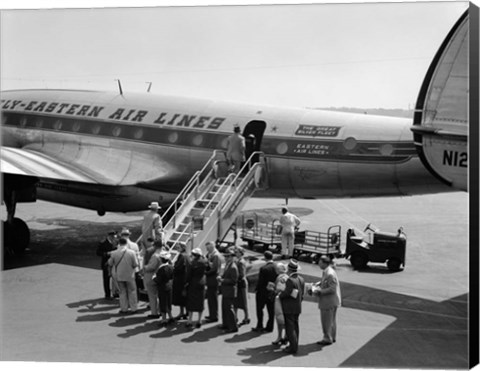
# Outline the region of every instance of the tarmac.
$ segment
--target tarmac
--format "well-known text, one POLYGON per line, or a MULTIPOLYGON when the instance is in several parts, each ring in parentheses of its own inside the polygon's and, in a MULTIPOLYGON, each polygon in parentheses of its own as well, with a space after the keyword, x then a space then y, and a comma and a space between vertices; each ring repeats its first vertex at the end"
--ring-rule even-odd
MULTIPOLYGON (((181 322, 166 329, 158 328, 158 320, 146 320, 148 310, 145 303, 141 304, 139 314, 120 316, 117 302, 103 299, 99 258, 95 256, 96 245, 107 231, 127 226, 134 234, 138 234, 143 213, 111 214, 99 218, 95 212, 42 202, 17 205, 17 215, 26 221, 31 229, 32 245, 23 257, 5 259, 1 279, 0 361, 113 363, 183 365, 351 368, 468 369, 468 296, 469 290, 468 193, 445 194, 407 197, 342 199, 330 200, 288 200, 288 207, 302 219, 301 228, 324 231, 331 225, 341 225, 343 241, 347 229, 353 227, 362 229, 371 222, 384 231, 395 232, 402 225, 407 235, 407 256, 405 268, 399 272, 389 272, 384 264, 370 264, 367 270, 354 271, 346 259, 336 259, 336 268, 341 284, 343 304, 338 313, 338 338, 335 344, 323 347, 316 344, 322 335, 318 308, 314 298, 306 297, 300 319, 300 347, 297 355, 290 355, 271 345, 277 333, 258 334, 251 331, 256 321, 254 292, 249 293, 250 325, 241 327, 238 333, 224 334, 213 324, 205 324, 199 329, 188 331, 181 322)), ((249 201, 244 210, 251 212, 277 212, 285 203, 285 199, 253 199, 249 201)), ((309 283, 318 280, 321 272, 317 265, 301 261, 301 273, 309 283)))

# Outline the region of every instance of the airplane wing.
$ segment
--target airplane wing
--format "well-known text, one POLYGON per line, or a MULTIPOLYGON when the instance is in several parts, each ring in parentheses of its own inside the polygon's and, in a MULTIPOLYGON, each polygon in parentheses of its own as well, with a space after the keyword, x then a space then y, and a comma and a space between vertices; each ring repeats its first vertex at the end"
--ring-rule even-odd
POLYGON ((427 73, 418 98, 412 131, 414 132, 414 141, 422 161, 432 174, 444 182, 455 188, 462 190, 467 190, 468 159, 469 95, 469 71, 468 67, 469 27, 468 9, 452 29, 437 53, 427 73))
POLYGON ((179 170, 169 163, 154 157, 150 154, 136 152, 126 149, 92 145, 84 145, 77 143, 38 143, 19 148, 1 146, 1 172, 5 174, 13 174, 48 179, 105 185, 113 185, 117 186, 164 182, 166 183, 176 177, 179 170))

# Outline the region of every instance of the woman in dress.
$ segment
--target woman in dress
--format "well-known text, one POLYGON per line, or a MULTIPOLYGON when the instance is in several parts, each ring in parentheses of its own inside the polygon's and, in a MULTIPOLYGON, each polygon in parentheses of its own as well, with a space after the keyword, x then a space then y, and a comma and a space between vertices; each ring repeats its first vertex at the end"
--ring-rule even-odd
POLYGON ((187 316, 185 308, 186 306, 186 296, 185 283, 187 268, 189 264, 189 257, 186 255, 184 246, 180 245, 178 248, 179 250, 179 254, 176 259, 174 264, 173 271, 172 299, 172 305, 180 307, 180 311, 179 315, 174 319, 178 320, 183 319, 187 319, 187 316))
POLYGON ((172 306, 172 290, 173 272, 173 268, 170 262, 170 253, 163 251, 160 254, 160 260, 161 264, 158 269, 156 274, 155 281, 157 285, 158 294, 159 300, 159 309, 162 316, 162 319, 159 325, 161 327, 165 326, 170 323, 174 322, 171 312, 172 306))
POLYGON ((202 256, 202 252, 200 248, 193 248, 191 255, 191 261, 187 270, 185 288, 186 286, 187 293, 186 308, 189 316, 186 325, 187 328, 191 328, 194 326, 197 328, 201 328, 201 321, 204 308, 206 278, 205 274, 207 263, 206 259, 202 256), (198 318, 195 324, 193 324, 193 313, 198 312, 198 318))
POLYGON ((278 263, 277 266, 278 275, 275 282, 275 291, 276 293, 274 305, 274 310, 277 326, 278 331, 278 335, 276 340, 271 343, 275 345, 287 344, 287 338, 282 336, 285 329, 285 323, 284 316, 281 303, 279 296, 280 293, 285 290, 286 282, 288 278, 287 269, 286 265, 283 263, 278 263))
POLYGON ((237 325, 239 326, 251 323, 250 322, 248 308, 247 296, 248 290, 248 282, 246 276, 246 261, 244 257, 244 249, 239 246, 235 248, 236 262, 239 276, 237 286, 238 290, 237 292, 237 296, 234 302, 235 313, 235 317, 238 318, 237 311, 238 313, 238 309, 242 309, 244 312, 244 320, 237 325))

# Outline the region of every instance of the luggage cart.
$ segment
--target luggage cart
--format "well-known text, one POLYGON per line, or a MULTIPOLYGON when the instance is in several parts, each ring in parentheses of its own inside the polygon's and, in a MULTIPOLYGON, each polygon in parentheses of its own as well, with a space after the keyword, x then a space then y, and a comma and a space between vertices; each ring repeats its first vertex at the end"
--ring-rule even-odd
POLYGON ((335 225, 328 228, 327 232, 320 232, 311 230, 299 231, 295 233, 294 251, 293 252, 294 258, 298 258, 302 255, 306 255, 312 259, 316 263, 317 263, 321 255, 328 255, 331 259, 341 257, 342 253, 340 248, 341 240, 341 225, 335 225))
POLYGON ((255 245, 262 245, 265 252, 268 249, 281 249, 281 236, 279 228, 280 224, 278 219, 275 219, 270 222, 266 222, 260 221, 257 214, 253 214, 247 218, 243 215, 241 219, 240 238, 248 244, 249 249, 254 249, 255 245))

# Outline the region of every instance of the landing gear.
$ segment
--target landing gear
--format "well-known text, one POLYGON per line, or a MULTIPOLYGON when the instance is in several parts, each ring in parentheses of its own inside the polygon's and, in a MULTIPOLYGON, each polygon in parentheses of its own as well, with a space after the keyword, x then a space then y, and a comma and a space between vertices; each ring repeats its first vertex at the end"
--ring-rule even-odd
POLYGON ((3 229, 5 253, 10 254, 21 255, 26 249, 30 242, 30 232, 28 226, 22 219, 15 217, 15 214, 17 202, 36 202, 36 179, 27 177, 5 174, 4 177, 4 187, 3 200, 6 206, 7 212, 7 220, 3 222, 3 229))
POLYGON ((18 218, 13 218, 11 222, 5 221, 3 222, 4 240, 4 244, 6 251, 10 254, 21 255, 25 251, 28 246, 30 242, 30 233, 29 229, 27 225, 22 219, 18 218))

